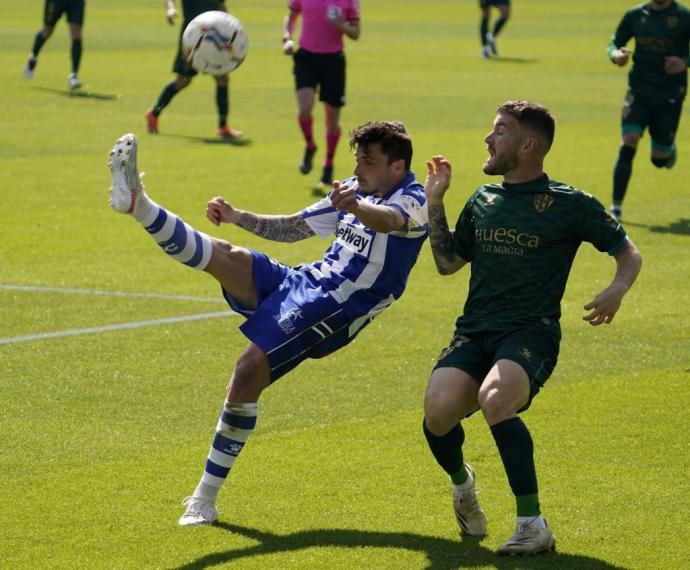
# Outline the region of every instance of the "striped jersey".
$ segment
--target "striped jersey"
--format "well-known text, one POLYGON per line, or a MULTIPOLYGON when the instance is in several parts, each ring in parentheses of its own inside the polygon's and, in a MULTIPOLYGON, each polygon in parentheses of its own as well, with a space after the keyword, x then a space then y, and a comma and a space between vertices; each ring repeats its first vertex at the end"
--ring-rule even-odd
MULTIPOLYGON (((402 295, 410 272, 417 259, 423 243, 427 236, 428 222, 425 196, 422 185, 415 180, 414 174, 410 173, 403 181, 384 196, 357 194, 359 200, 377 205, 387 206, 397 209, 405 220, 405 229, 388 233, 377 232, 368 228, 353 214, 335 210, 328 196, 303 210, 300 215, 319 237, 335 236, 322 260, 300 266, 300 270, 308 272, 314 281, 343 306, 343 310, 352 318, 381 311, 402 295)), ((342 184, 356 184, 356 177, 352 177, 342 184)))

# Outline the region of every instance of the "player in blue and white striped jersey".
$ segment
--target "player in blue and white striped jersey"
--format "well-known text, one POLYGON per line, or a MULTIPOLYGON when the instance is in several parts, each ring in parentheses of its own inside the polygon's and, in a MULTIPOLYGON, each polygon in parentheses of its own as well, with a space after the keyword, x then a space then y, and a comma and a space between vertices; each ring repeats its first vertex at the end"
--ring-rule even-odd
POLYGON ((114 210, 133 215, 167 254, 182 263, 211 274, 221 284, 223 295, 233 309, 247 318, 240 328, 250 342, 236 364, 202 477, 193 495, 184 501, 188 508, 179 521, 181 526, 209 524, 217 518, 216 500, 233 464, 256 423, 259 397, 265 388, 307 358, 321 358, 348 344, 372 319, 402 295, 427 233, 427 215, 424 191, 411 172, 412 144, 402 122, 376 121, 360 126, 351 133, 350 145, 357 159, 353 178, 335 183, 327 197, 295 214, 286 216, 261 215, 236 209, 222 197, 213 198, 207 205, 207 218, 216 225, 231 223, 273 241, 292 242, 315 236, 335 236, 321 260, 291 268, 257 251, 246 249, 199 232, 149 198, 141 185, 136 164, 136 138, 129 134, 119 139, 109 156, 113 183, 110 203, 114 210))

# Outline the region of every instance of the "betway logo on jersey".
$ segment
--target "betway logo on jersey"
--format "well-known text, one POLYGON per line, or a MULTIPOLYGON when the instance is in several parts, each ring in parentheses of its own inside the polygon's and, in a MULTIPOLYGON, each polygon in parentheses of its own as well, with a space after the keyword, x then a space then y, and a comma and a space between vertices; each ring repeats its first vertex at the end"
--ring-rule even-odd
POLYGON ((335 233, 336 241, 348 248, 353 250, 362 255, 368 256, 369 254, 373 237, 365 232, 364 228, 339 223, 335 233))

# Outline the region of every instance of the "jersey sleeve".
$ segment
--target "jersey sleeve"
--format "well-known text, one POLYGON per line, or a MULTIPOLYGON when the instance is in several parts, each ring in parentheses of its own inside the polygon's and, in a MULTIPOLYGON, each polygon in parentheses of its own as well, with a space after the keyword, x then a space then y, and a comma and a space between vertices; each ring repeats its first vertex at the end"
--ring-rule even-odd
POLYGON ((634 32, 632 27, 633 15, 631 11, 628 10, 619 24, 611 40, 611 44, 615 45, 615 49, 624 47, 633 36, 634 32))
POLYGON ((334 234, 336 229, 339 218, 339 214, 332 205, 329 196, 327 196, 313 204, 302 210, 300 214, 310 228, 320 237, 326 237, 334 234))
POLYGON ((425 235, 428 230, 428 214, 426 206, 426 199, 422 187, 418 185, 405 187, 402 191, 395 194, 385 205, 395 209, 400 212, 405 221, 405 230, 391 232, 389 234, 401 237, 416 238, 425 235))
POLYGON ((579 238, 594 245, 599 251, 614 255, 623 247, 628 240, 626 232, 607 212, 602 204, 593 196, 583 193, 579 200, 575 231, 579 238))
POLYGON ((346 21, 354 21, 360 19, 360 15, 359 0, 351 0, 345 11, 343 16, 346 21))
POLYGON ((474 227, 474 220, 472 208, 476 196, 476 192, 472 198, 468 201, 460 214, 458 218, 453 236, 453 251, 466 261, 471 262, 474 257, 475 236, 474 227))
POLYGON ((300 12, 302 11, 302 0, 288 0, 288 5, 289 9, 293 11, 300 12))

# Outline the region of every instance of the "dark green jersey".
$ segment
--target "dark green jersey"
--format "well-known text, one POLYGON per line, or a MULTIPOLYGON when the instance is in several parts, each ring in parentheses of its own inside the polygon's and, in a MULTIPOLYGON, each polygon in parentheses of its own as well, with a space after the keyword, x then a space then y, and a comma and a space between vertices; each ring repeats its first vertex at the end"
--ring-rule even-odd
POLYGON ((187 23, 200 14, 207 11, 218 10, 220 5, 222 2, 219 0, 182 0, 182 6, 183 20, 187 23))
POLYGON ((469 199, 459 217, 454 234, 454 251, 471 264, 470 288, 463 315, 456 322, 460 333, 505 330, 550 317, 559 318, 561 301, 570 269, 578 248, 583 241, 590 242, 600 251, 614 254, 627 242, 626 233, 607 213, 601 203, 590 195, 567 185, 554 181, 544 175, 537 180, 519 184, 491 184, 480 187, 469 199))
POLYGON ((663 10, 653 10, 649 4, 640 5, 626 12, 612 39, 612 45, 618 48, 625 46, 631 38, 635 38, 635 50, 633 56, 633 65, 629 73, 629 86, 634 93, 656 99, 678 99, 682 100, 685 96, 687 84, 687 72, 676 75, 667 74, 664 70, 665 57, 678 56, 688 61, 690 40, 690 10, 674 1, 669 7, 663 10))

